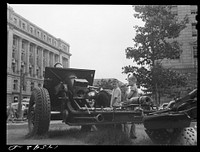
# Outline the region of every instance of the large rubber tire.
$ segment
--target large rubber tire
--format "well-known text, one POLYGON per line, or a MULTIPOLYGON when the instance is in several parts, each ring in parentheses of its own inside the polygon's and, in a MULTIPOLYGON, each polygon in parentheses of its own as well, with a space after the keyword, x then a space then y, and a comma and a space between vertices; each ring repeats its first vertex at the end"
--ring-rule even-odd
POLYGON ((43 135, 47 133, 48 132, 51 116, 51 110, 49 93, 48 93, 47 89, 39 87, 35 88, 34 88, 31 95, 29 103, 28 118, 28 125, 29 135, 43 135))
POLYGON ((197 131, 192 127, 186 127, 188 128, 184 128, 182 129, 180 134, 177 139, 175 143, 177 145, 197 145, 197 131))
POLYGON ((145 131, 149 137, 153 142, 153 143, 158 144, 162 144, 167 145, 174 144, 178 137, 180 136, 181 132, 182 129, 180 128, 175 128, 173 129, 146 129, 145 131))

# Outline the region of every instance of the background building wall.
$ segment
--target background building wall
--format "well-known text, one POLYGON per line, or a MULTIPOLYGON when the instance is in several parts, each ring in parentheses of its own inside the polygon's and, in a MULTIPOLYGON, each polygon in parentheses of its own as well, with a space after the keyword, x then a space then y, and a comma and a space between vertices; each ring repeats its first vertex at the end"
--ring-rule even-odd
POLYGON ((59 38, 57 38, 47 32, 24 18, 18 14, 9 6, 7 8, 7 103, 14 101, 14 97, 19 99, 20 87, 20 70, 25 76, 25 84, 22 90, 22 99, 25 98, 30 97, 31 93, 31 89, 35 86, 42 86, 43 84, 44 75, 45 67, 49 66, 52 67, 57 62, 62 62, 65 68, 69 67, 70 57, 71 56, 69 44, 59 38))
POLYGON ((180 35, 177 39, 177 41, 181 44, 182 52, 180 56, 180 58, 171 60, 165 60, 162 62, 164 67, 171 68, 181 73, 185 73, 188 74, 188 87, 180 88, 179 87, 180 93, 180 95, 183 96, 193 89, 198 87, 197 86, 197 77, 198 73, 197 56, 197 30, 195 26, 197 22, 196 17, 198 10, 197 5, 174 5, 173 9, 172 7, 172 12, 176 14, 178 18, 179 22, 181 20, 187 15, 189 19, 189 23, 188 23, 186 28, 182 31, 181 31, 180 35))

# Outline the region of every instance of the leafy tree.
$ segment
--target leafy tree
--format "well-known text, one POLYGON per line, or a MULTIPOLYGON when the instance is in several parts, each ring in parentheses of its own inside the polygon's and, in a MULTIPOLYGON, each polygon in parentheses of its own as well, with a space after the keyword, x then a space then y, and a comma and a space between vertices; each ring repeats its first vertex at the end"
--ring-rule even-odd
POLYGON ((111 79, 105 80, 107 79, 101 79, 101 80, 97 82, 97 86, 104 89, 113 89, 112 82, 113 84, 113 80, 111 79))
POLYGON ((149 92, 155 95, 156 102, 157 104, 158 96, 162 94, 168 89, 173 86, 186 86, 186 77, 170 69, 163 68, 162 63, 162 59, 175 59, 179 57, 182 51, 181 49, 181 45, 176 39, 179 35, 181 31, 185 28, 188 21, 187 15, 182 21, 178 21, 178 19, 175 15, 171 13, 171 5, 144 5, 142 6, 135 6, 133 7, 136 13, 134 16, 135 18, 140 19, 145 23, 143 27, 135 26, 136 34, 135 38, 133 39, 134 43, 134 47, 127 47, 125 51, 127 59, 132 59, 138 66, 126 66, 122 68, 124 73, 132 72, 137 76, 139 86, 141 86, 145 88, 144 92, 149 92))

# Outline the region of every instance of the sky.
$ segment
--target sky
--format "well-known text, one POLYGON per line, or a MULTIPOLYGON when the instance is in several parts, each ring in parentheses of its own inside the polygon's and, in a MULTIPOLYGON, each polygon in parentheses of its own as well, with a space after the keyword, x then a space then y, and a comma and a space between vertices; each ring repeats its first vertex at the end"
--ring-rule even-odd
POLYGON ((135 65, 132 59, 126 59, 125 50, 127 47, 131 47, 135 44, 132 39, 135 37, 135 32, 133 26, 137 25, 142 26, 143 22, 133 17, 134 11, 132 5, 52 5, 54 4, 48 5, 18 4, 7 4, 12 7, 15 12, 39 27, 50 34, 67 42, 70 46, 70 52, 72 55, 70 58, 70 68, 74 68, 87 69, 95 70, 95 79, 110 78, 115 78, 124 83, 126 83, 127 74, 122 74, 122 67, 130 65, 135 65))

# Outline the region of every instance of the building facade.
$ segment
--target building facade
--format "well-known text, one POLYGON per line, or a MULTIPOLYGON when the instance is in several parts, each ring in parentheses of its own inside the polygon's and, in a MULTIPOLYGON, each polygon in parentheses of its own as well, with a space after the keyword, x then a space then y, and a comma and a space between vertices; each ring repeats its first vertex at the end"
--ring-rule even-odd
MULTIPOLYGON (((180 20, 181 20, 187 15, 189 19, 189 23, 188 23, 186 28, 182 31, 181 31, 180 35, 177 39, 177 41, 181 44, 182 52, 178 58, 170 60, 165 60, 162 62, 164 66, 168 68, 170 67, 182 73, 189 73, 190 75, 188 78, 189 83, 188 81, 189 86, 188 87, 192 89, 197 88, 197 77, 198 73, 197 55, 197 32, 198 34, 196 27, 197 22, 196 17, 198 10, 197 5, 173 5, 172 12, 173 13, 177 15, 179 21, 180 20)), ((186 89, 188 88, 179 88, 184 92, 186 91, 184 89, 188 90, 186 89)))
POLYGON ((32 89, 36 86, 42 86, 43 84, 44 75, 45 67, 52 67, 57 62, 61 62, 65 68, 70 66, 70 55, 71 57, 70 49, 70 45, 61 39, 53 36, 47 32, 24 18, 18 14, 9 6, 7 6, 7 103, 12 102, 19 99, 20 91, 20 75, 25 75, 24 84, 22 90, 22 97, 21 99, 30 97, 32 89))

